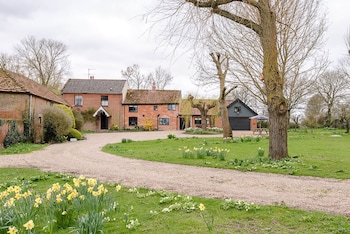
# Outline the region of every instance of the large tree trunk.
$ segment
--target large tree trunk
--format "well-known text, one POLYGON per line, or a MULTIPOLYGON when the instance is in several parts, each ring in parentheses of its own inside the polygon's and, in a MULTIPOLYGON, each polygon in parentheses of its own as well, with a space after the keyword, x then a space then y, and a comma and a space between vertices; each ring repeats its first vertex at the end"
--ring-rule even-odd
POLYGON ((207 130, 207 115, 203 112, 201 112, 201 127, 203 130, 207 130))
POLYGON ((222 119, 223 135, 224 138, 232 138, 232 129, 230 125, 228 114, 228 112, 225 101, 226 100, 219 100, 221 116, 222 119))
POLYGON ((269 1, 266 1, 266 7, 261 12, 261 26, 262 30, 259 36, 262 45, 264 57, 263 66, 263 76, 266 92, 269 117, 269 130, 270 134, 269 139, 269 157, 276 159, 281 159, 288 156, 287 137, 287 127, 288 105, 283 93, 283 86, 284 82, 279 73, 277 55, 278 57, 277 42, 276 17, 275 12, 271 11, 271 7, 269 5, 269 1))

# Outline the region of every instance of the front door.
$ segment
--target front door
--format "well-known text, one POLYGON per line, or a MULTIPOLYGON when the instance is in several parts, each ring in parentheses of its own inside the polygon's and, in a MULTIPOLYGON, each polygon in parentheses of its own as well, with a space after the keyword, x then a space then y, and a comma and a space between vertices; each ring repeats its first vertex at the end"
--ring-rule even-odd
POLYGON ((101 129, 108 129, 108 118, 104 112, 101 112, 100 116, 101 124, 101 129))

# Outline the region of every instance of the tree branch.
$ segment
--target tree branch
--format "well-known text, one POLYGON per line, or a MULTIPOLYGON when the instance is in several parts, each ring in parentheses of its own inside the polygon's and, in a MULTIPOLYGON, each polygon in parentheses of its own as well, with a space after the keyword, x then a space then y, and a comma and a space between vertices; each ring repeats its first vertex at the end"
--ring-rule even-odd
POLYGON ((260 25, 256 23, 251 20, 241 17, 235 14, 230 13, 230 12, 223 9, 219 8, 220 5, 224 5, 233 2, 242 2, 258 9, 259 10, 262 6, 257 1, 253 0, 212 0, 208 1, 190 0, 186 0, 186 2, 188 2, 192 3, 195 7, 204 8, 212 8, 212 12, 219 15, 231 20, 248 28, 251 29, 259 35, 261 35, 262 29, 260 25))

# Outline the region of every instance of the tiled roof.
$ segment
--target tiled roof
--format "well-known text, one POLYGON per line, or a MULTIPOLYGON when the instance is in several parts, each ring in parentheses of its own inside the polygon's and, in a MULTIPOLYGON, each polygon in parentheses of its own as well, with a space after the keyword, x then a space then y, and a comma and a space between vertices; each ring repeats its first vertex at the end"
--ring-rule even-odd
POLYGON ((124 101, 123 104, 176 104, 180 102, 181 96, 181 91, 179 90, 128 90, 124 101))
POLYGON ((80 93, 101 94, 122 94, 123 89, 126 84, 126 80, 98 79, 69 79, 64 86, 62 90, 62 94, 69 93, 80 93))
POLYGON ((26 93, 34 95, 42 98, 48 100, 53 101, 57 103, 64 104, 68 104, 59 96, 58 96, 46 87, 41 85, 34 81, 19 74, 8 71, 3 71, 5 70, 0 69, 0 92, 19 93, 26 93))

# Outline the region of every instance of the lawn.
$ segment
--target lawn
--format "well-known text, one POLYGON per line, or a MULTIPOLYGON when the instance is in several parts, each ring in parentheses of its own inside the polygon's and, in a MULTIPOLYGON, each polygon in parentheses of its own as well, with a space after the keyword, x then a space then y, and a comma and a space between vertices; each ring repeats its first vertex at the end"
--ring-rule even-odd
POLYGON ((47 146, 47 144, 40 144, 22 143, 17 143, 17 144, 9 146, 9 147, 4 149, 0 149, 0 155, 17 154, 22 154, 31 152, 37 150, 39 150, 47 146))
POLYGON ((232 140, 224 142, 221 137, 205 138, 196 137, 188 138, 180 138, 162 139, 147 141, 132 141, 132 139, 124 139, 121 143, 109 144, 104 147, 103 151, 116 155, 153 161, 200 166, 231 169, 246 171, 266 172, 284 174, 345 179, 350 179, 350 157, 349 153, 350 139, 349 134, 343 134, 343 131, 329 130, 323 130, 303 131, 289 131, 288 143, 289 151, 290 156, 284 160, 276 161, 267 157, 268 153, 268 137, 237 137, 232 140), (263 153, 263 157, 258 155, 263 153))
POLYGON ((291 209, 281 204, 274 206, 260 206, 242 201, 210 199, 195 197, 189 197, 185 195, 170 193, 166 191, 155 191, 142 188, 123 187, 116 184, 103 184, 90 178, 76 177, 63 174, 47 173, 34 169, 21 169, 1 168, 0 173, 0 233, 8 233, 9 227, 18 229, 22 233, 88 233, 89 230, 96 234, 101 229, 105 234, 113 233, 209 233, 209 229, 214 233, 348 233, 350 229, 350 223, 346 217, 329 215, 324 213, 303 211, 291 209), (18 188, 23 190, 6 194, 4 191, 20 190, 18 188), (32 230, 24 230, 23 224, 26 224, 32 230), (15 197, 12 201, 15 206, 10 206, 11 197, 15 197), (103 191, 100 195, 97 191, 103 191), (100 228, 94 229, 97 225, 100 228))

